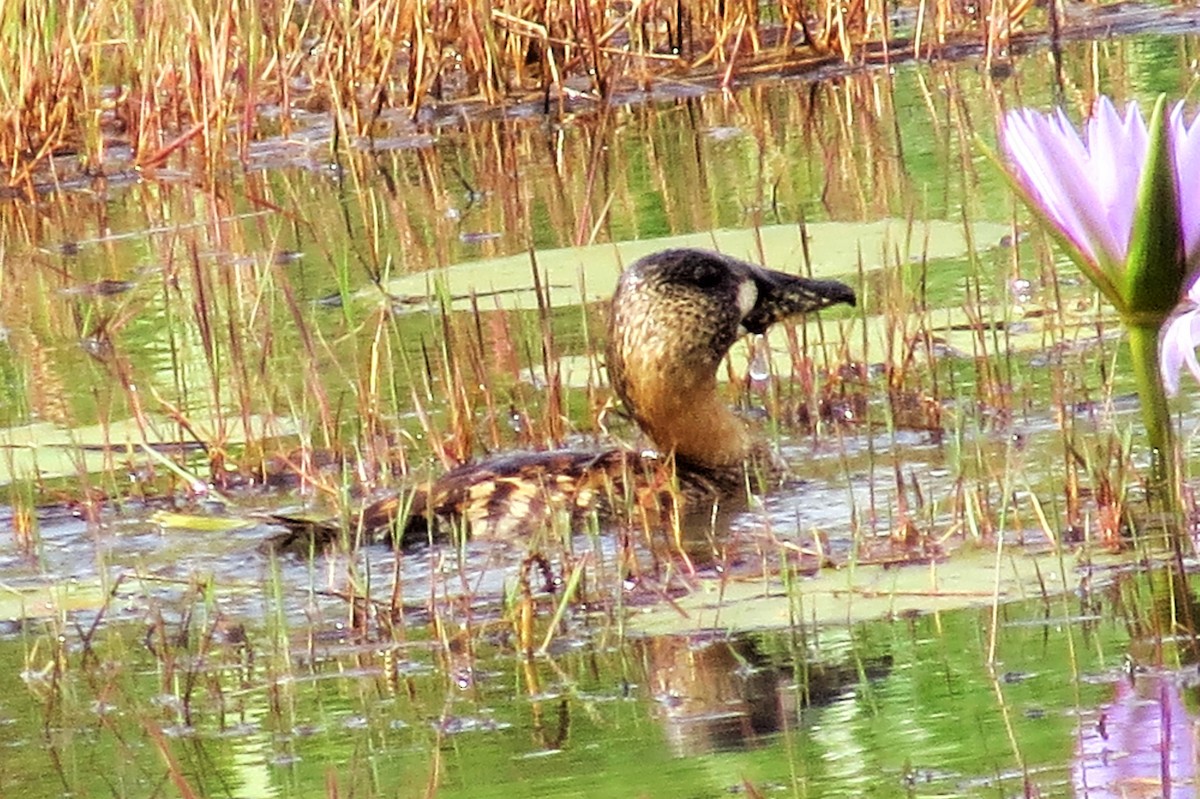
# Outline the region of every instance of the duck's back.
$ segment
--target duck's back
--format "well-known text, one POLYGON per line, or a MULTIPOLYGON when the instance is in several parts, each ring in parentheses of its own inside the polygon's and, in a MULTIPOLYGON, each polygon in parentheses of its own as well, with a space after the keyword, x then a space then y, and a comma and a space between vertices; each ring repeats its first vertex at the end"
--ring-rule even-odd
MULTIPOLYGON (((529 537, 540 533, 582 529, 581 521, 591 515, 603 524, 662 527, 691 514, 709 515, 715 503, 744 504, 748 473, 743 469, 714 469, 666 459, 652 452, 612 449, 608 450, 559 450, 510 453, 456 467, 430 484, 419 485, 407 493, 391 494, 366 506, 347 526, 350 538, 362 536, 366 543, 388 542, 405 547, 454 535, 495 538, 529 537)), ((269 551, 302 554, 323 550, 336 541, 342 528, 337 522, 276 514, 271 519, 288 529, 263 545, 269 551)))

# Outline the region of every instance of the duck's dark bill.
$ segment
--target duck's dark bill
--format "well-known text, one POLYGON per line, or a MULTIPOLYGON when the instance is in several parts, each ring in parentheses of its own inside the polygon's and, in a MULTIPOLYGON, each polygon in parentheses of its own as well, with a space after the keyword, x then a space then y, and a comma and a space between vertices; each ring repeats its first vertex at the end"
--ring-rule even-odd
POLYGON ((856 295, 851 287, 837 280, 818 280, 755 267, 753 275, 759 290, 756 304, 744 318, 742 324, 751 333, 762 333, 771 325, 790 317, 812 312, 837 304, 856 305, 856 295))

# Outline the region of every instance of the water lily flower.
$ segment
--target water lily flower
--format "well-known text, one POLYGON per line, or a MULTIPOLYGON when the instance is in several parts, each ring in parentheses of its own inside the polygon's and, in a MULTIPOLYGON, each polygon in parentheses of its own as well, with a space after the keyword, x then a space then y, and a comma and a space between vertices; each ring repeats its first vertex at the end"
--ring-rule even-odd
MULTIPOLYGON (((1191 283, 1184 298, 1184 309, 1171 318, 1163 328, 1159 351, 1161 376, 1169 395, 1178 394, 1180 373, 1185 365, 1196 379, 1200 382, 1200 363, 1197 359, 1196 349, 1200 342, 1200 273, 1193 259, 1189 261, 1191 283)), ((1177 175, 1193 177, 1200 174, 1200 115, 1195 116, 1190 125, 1183 123, 1181 103, 1172 111, 1171 122, 1177 175)), ((1192 254, 1200 237, 1200 190, 1193 189, 1180 191, 1180 219, 1183 226, 1183 237, 1187 251, 1192 254)))
POLYGON ((1180 298, 1186 276, 1200 265, 1200 194, 1182 191, 1178 175, 1200 175, 1200 124, 1185 125, 1181 103, 1164 115, 1164 100, 1156 104, 1149 127, 1135 102, 1129 103, 1122 114, 1107 97, 1100 97, 1081 135, 1060 109, 1048 115, 1027 108, 1008 113, 1002 134, 1018 190, 1075 262, 1123 316, 1132 311, 1168 314, 1180 298), (1133 296, 1148 289, 1153 296, 1133 296))
POLYGON ((1200 381, 1200 364, 1195 351, 1200 342, 1200 288, 1195 277, 1200 270, 1200 193, 1192 187, 1200 170, 1200 122, 1185 123, 1181 103, 1167 113, 1165 98, 1159 97, 1147 123, 1136 103, 1129 103, 1121 113, 1106 97, 1097 101, 1081 135, 1061 110, 1046 115, 1027 109, 1008 113, 1001 133, 1014 187, 1086 276, 1116 308, 1127 331, 1144 420, 1155 454, 1158 477, 1174 493, 1174 438, 1164 389, 1176 391, 1180 372, 1185 364, 1200 381), (1182 298, 1189 302, 1187 311, 1170 318, 1182 298), (1186 176, 1188 186, 1181 185, 1180 175, 1186 176))
POLYGON ((1003 142, 1021 181, 1031 197, 1069 243, 1072 254, 1084 257, 1083 268, 1104 283, 1124 264, 1132 231, 1138 185, 1145 159, 1147 136, 1144 120, 1133 102, 1128 106, 1123 119, 1108 98, 1100 98, 1091 119, 1086 124, 1086 141, 1077 131, 1060 108, 1047 116, 1028 108, 1011 112, 1006 119, 1003 142))
POLYGON ((1200 115, 1195 116, 1190 124, 1185 123, 1183 116, 1183 104, 1178 102, 1171 112, 1170 119, 1176 168, 1176 172, 1191 188, 1186 190, 1182 187, 1179 195, 1180 205, 1180 219, 1183 226, 1183 236, 1186 250, 1190 254, 1188 263, 1193 270, 1199 266, 1196 262, 1196 251, 1200 249, 1200 192, 1195 189, 1195 179, 1200 173, 1200 115))
POLYGON ((1200 382, 1200 362, 1197 358, 1196 349, 1200 341, 1200 280, 1192 283, 1185 300, 1189 307, 1169 320, 1162 332, 1159 351, 1161 377, 1169 395, 1175 395, 1179 392, 1180 374, 1185 365, 1200 382))

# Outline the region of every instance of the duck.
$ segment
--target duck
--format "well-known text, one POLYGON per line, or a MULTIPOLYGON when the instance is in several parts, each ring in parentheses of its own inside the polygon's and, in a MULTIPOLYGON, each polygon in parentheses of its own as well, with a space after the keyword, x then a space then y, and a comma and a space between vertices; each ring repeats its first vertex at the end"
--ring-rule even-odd
MULTIPOLYGON (((769 482, 783 474, 783 465, 720 395, 717 384, 718 367, 736 341, 748 334, 762 334, 773 325, 839 304, 856 305, 855 290, 841 281, 817 279, 776 271, 722 253, 696 248, 674 248, 646 255, 627 267, 619 277, 609 310, 606 367, 611 389, 653 448, 568 449, 509 453, 454 468, 432 482, 374 502, 349 521, 351 534, 361 531, 367 541, 387 539, 403 548, 456 529, 473 536, 510 537, 527 533, 563 512, 574 522, 589 513, 665 520, 686 513, 711 513, 714 505, 745 500, 755 477, 769 482)), ((337 540, 340 524, 280 515, 271 518, 287 531, 268 540, 263 548, 275 552, 315 552, 337 540)))

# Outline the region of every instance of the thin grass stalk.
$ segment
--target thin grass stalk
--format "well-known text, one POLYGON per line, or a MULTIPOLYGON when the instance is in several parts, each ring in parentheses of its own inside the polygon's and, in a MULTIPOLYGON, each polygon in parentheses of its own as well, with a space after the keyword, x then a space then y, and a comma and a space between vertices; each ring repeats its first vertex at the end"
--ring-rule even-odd
MULTIPOLYGON (((756 63, 770 33, 781 56, 790 53, 797 29, 806 30, 804 11, 796 2, 783 2, 778 14, 764 15, 758 3, 640 3, 623 13, 603 3, 526 4, 494 9, 476 0, 447 4, 416 0, 388 0, 362 5, 274 0, 262 6, 233 0, 205 3, 183 0, 178 8, 155 3, 130 12, 119 2, 45 4, 13 0, 0 15, 0 36, 14 55, 9 69, 0 68, 0 98, 17 113, 0 119, 0 153, 10 184, 29 179, 61 146, 82 147, 84 160, 100 167, 111 142, 119 139, 113 119, 127 126, 138 159, 151 159, 193 125, 204 123, 196 142, 204 151, 200 164, 209 176, 227 159, 225 133, 235 133, 230 151, 244 157, 256 124, 255 105, 278 107, 283 129, 291 128, 289 113, 299 87, 316 108, 332 98, 356 136, 367 134, 393 98, 415 114, 429 102, 473 96, 493 105, 524 96, 534 63, 548 104, 551 87, 562 101, 569 77, 589 79, 599 97, 610 96, 616 84, 629 81, 644 86, 664 70, 676 70, 697 48, 708 51, 690 66, 714 72, 718 63, 728 83, 746 45, 756 63), (456 83, 466 88, 447 98, 456 83), (537 60, 526 63, 536 45, 537 60)), ((825 3, 826 30, 805 32, 810 45, 823 39, 849 59, 864 43, 890 36, 885 16, 875 3, 856 2, 847 8, 825 3)), ((934 14, 923 1, 918 9, 917 53, 928 40, 929 16, 935 16, 940 36, 967 23, 942 0, 934 14)))

